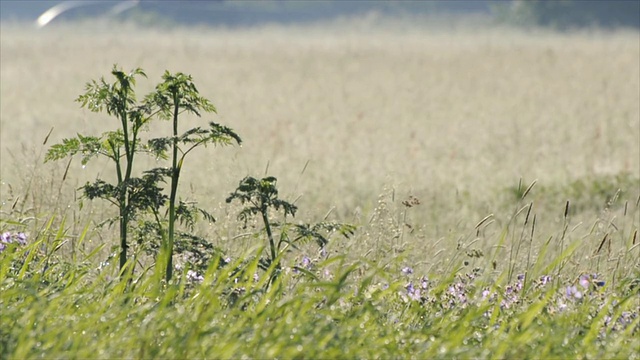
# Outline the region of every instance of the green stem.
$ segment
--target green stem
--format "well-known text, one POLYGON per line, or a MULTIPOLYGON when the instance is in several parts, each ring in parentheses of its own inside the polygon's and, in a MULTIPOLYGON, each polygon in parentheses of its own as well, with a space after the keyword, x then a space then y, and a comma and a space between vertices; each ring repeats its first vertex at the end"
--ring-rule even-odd
POLYGON ((265 225, 265 229, 267 233, 268 239, 270 244, 271 260, 274 261, 276 260, 276 251, 274 242, 270 226, 268 219, 268 215, 267 211, 268 211, 265 207, 261 212, 263 221, 265 225))
POLYGON ((120 113, 121 125, 122 125, 124 146, 126 162, 126 169, 123 177, 118 163, 118 182, 122 189, 119 200, 120 216, 120 268, 121 276, 125 276, 122 272, 127 260, 127 253, 128 245, 127 241, 128 235, 129 210, 128 205, 128 195, 129 191, 128 187, 132 172, 133 164, 134 149, 132 149, 133 144, 129 140, 127 105, 127 99, 128 87, 123 87, 121 95, 122 109, 120 113))
POLYGON ((181 164, 178 164, 178 125, 179 103, 179 97, 177 91, 174 94, 173 134, 172 146, 173 150, 172 163, 172 170, 171 189, 169 203, 169 220, 168 243, 165 249, 167 256, 166 279, 168 283, 172 276, 172 270, 173 264, 172 260, 174 239, 175 219, 176 215, 175 204, 181 164))

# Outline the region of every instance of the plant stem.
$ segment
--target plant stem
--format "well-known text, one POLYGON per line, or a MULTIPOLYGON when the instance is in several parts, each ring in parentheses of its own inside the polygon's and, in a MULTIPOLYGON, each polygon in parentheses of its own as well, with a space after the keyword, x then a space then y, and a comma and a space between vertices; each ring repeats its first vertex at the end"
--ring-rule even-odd
POLYGON ((169 202, 169 221, 168 242, 166 250, 167 257, 166 278, 167 282, 172 278, 172 259, 174 239, 174 229, 176 212, 175 205, 181 163, 178 165, 178 125, 179 103, 179 95, 177 91, 174 94, 173 135, 172 146, 173 150, 172 163, 172 169, 171 190, 169 202))
POLYGON ((266 207, 261 211, 263 221, 265 225, 265 230, 266 230, 270 246, 271 258, 272 261, 275 261, 276 257, 276 251, 270 226, 268 219, 268 215, 266 207))

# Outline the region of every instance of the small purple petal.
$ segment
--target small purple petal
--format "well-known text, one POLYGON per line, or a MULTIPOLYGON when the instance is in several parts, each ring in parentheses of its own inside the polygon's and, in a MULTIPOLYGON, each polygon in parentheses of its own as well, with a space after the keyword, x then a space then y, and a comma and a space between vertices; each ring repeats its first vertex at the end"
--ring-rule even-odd
POLYGON ((21 232, 17 234, 18 242, 18 243, 22 245, 26 245, 27 243, 27 237, 25 233, 21 232))
POLYGON ((580 277, 579 283, 582 287, 586 289, 588 288, 590 283, 589 278, 589 276, 585 275, 584 275, 580 277))
POLYGON ((412 283, 410 282, 406 287, 407 293, 409 294, 413 294, 415 291, 415 289, 412 283))
POLYGON ((482 293, 482 299, 484 300, 488 298, 490 294, 490 291, 488 290, 484 290, 482 293))
POLYGON ((421 280, 421 288, 423 289, 427 289, 428 285, 428 279, 424 277, 421 280))
POLYGON ((545 285, 551 281, 551 277, 547 275, 543 275, 540 279, 540 281, 541 285, 545 285))
POLYGON ((189 281, 194 282, 200 282, 204 281, 204 277, 196 272, 192 270, 188 270, 186 276, 189 281))
POLYGON ((413 273, 413 269, 409 267, 405 267, 401 269, 401 272, 406 275, 412 274, 413 273))
POLYGON ((578 299, 582 298, 582 293, 575 287, 577 286, 570 286, 566 288, 566 296, 569 298, 574 298, 578 299))

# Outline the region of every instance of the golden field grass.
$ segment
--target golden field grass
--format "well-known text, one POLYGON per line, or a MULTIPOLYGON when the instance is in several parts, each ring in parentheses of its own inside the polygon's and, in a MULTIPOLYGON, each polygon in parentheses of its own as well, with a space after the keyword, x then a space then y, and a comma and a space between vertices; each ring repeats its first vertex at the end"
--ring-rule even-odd
MULTIPOLYGON (((30 174, 37 174, 29 201, 46 211, 72 204, 73 189, 96 176, 109 177, 111 170, 106 163, 92 163, 83 169, 78 159, 71 164, 65 184, 60 185, 65 163, 42 165, 42 153, 52 144, 77 133, 92 134, 115 128, 114 119, 82 109, 73 100, 83 91, 86 81, 108 75, 114 62, 126 70, 141 66, 150 78, 139 83, 139 98, 148 92, 165 70, 191 73, 201 93, 215 103, 219 114, 209 119, 234 128, 244 140, 243 147, 199 150, 186 160, 181 185, 182 195, 215 209, 216 218, 233 218, 237 212, 221 203, 245 175, 263 176, 268 165, 268 173, 278 178, 282 196, 301 206, 300 218, 318 220, 331 210, 334 219, 371 227, 360 236, 367 249, 375 241, 406 240, 384 224, 387 220, 404 230, 403 220, 424 232, 413 246, 424 249, 422 241, 464 237, 481 218, 494 212, 501 220, 488 237, 497 235, 511 214, 502 212, 510 191, 522 177, 525 187, 537 179, 532 195, 541 187, 556 197, 539 199, 544 209, 558 210, 542 214, 538 220, 557 230, 567 200, 573 201, 568 190, 576 181, 604 179, 616 186, 615 175, 627 174, 630 180, 614 216, 622 217, 623 238, 638 224, 638 211, 621 214, 625 200, 629 209, 636 208, 640 170, 640 46, 636 32, 555 34, 540 31, 528 33, 501 29, 442 31, 416 28, 401 30, 368 28, 272 27, 243 30, 203 29, 155 30, 113 25, 109 27, 58 26, 41 30, 7 25, 1 30, 0 91, 2 209, 6 213, 18 195, 23 198, 30 174), (411 194, 421 200, 421 205, 409 210, 399 204, 411 194), (47 146, 41 144, 53 126, 47 146), (56 203, 58 190, 64 199, 56 203)), ((602 215, 601 209, 590 209, 583 231, 602 215)), ((232 228, 227 235, 213 228, 217 240, 234 236, 232 228)), ((108 207, 98 201, 85 209, 101 210, 108 207)))

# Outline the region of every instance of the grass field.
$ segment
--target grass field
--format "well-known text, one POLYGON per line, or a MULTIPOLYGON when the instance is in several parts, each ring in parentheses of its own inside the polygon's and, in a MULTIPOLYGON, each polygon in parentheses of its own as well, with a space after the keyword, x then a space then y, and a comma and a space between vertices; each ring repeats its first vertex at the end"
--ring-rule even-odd
MULTIPOLYGON (((1 232, 14 234, 13 243, 0 253, 1 306, 0 357, 205 358, 639 358, 640 283, 640 49, 637 32, 591 32, 564 34, 496 29, 443 31, 426 28, 379 28, 363 23, 350 26, 267 27, 253 30, 196 29, 168 31, 119 26, 58 26, 41 30, 3 25, 0 35, 0 161, 1 232), (98 175, 108 179, 114 173, 107 162, 92 162, 84 168, 76 158, 63 181, 66 162, 42 164, 47 147, 77 133, 92 134, 115 128, 114 119, 82 109, 74 101, 89 80, 108 75, 114 62, 126 70, 141 66, 150 78, 137 84, 140 96, 151 90, 165 70, 191 73, 202 95, 212 100, 219 112, 210 119, 231 127, 244 139, 242 147, 198 149, 185 163, 180 194, 210 210, 218 222, 200 225, 196 231, 229 254, 230 264, 211 266, 201 283, 183 272, 174 283, 161 285, 137 266, 132 283, 117 280, 115 262, 107 258, 117 250, 117 230, 95 225, 116 212, 104 202, 86 200, 79 210, 75 189, 98 175), (264 239, 256 223, 247 230, 236 219, 240 207, 224 201, 245 175, 260 176, 277 176, 281 197, 299 205, 297 220, 314 223, 325 219, 356 225, 357 231, 348 239, 333 237, 322 257, 310 245, 284 257, 285 273, 266 291, 267 274, 250 259, 264 239), (24 247, 15 240, 19 231, 28 237, 24 247), (246 278, 227 269, 241 268, 246 278), (294 270, 303 263, 308 272, 294 270)), ((139 162, 152 167, 154 159, 139 162)))

